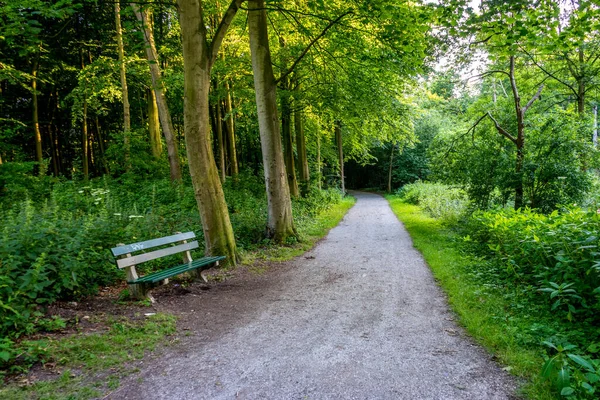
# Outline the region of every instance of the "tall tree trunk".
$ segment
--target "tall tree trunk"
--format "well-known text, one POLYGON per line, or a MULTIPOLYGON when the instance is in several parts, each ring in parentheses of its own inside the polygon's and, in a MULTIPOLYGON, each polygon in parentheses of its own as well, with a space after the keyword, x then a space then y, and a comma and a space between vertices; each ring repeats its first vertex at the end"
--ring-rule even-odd
POLYGON ((231 95, 231 90, 229 82, 225 80, 226 97, 225 98, 225 109, 227 117, 226 122, 228 138, 227 142, 228 142, 229 149, 228 154, 229 154, 230 168, 231 174, 234 178, 238 175, 239 171, 237 156, 236 143, 236 139, 234 121, 232 102, 231 95))
POLYGON ((138 20, 142 23, 144 31, 144 39, 146 47, 146 51, 152 82, 159 118, 167 148, 170 170, 170 176, 172 181, 181 181, 181 171, 178 148, 173 126, 172 120, 166 99, 164 84, 162 80, 158 56, 154 39, 152 24, 152 18, 149 10, 141 11, 136 3, 130 3, 138 20))
POLYGON ((98 116, 96 116, 95 119, 96 134, 99 146, 100 155, 101 163, 103 167, 104 171, 105 174, 109 174, 109 170, 108 165, 105 158, 105 153, 104 140, 98 116))
MULTIPOLYGON (((223 125, 221 107, 220 103, 220 99, 218 97, 215 108, 215 129, 217 138, 217 148, 219 155, 219 168, 220 172, 221 182, 225 182, 226 176, 225 147, 223 135, 223 125)), ((215 92, 219 93, 218 92, 218 86, 219 78, 217 77, 215 85, 215 92)))
MULTIPOLYGON (((89 141, 87 121, 87 85, 85 85, 84 89, 82 125, 82 169, 84 180, 88 182, 89 176, 89 148, 88 150, 89 141)), ((80 52, 81 66, 82 72, 85 67, 84 63, 83 52, 81 49, 80 52)))
POLYGON ((156 102, 156 98, 154 90, 148 90, 148 123, 150 140, 153 157, 156 159, 160 158, 162 154, 162 142, 160 132, 160 127, 158 109, 156 102))
MULTIPOLYGON (((290 102, 290 81, 287 75, 281 79, 280 86, 282 90, 281 97, 281 132, 283 136, 284 158, 286 169, 289 189, 291 196, 297 198, 299 195, 298 185, 296 176, 294 154, 291 126, 292 112, 290 102)), ((285 41, 281 36, 279 40, 281 51, 281 67, 284 72, 288 69, 287 64, 287 58, 284 51, 285 45, 285 41)))
MULTIPOLYGON (((210 141, 209 103, 210 71, 221 41, 224 34, 220 25, 210 46, 207 41, 201 0, 178 0, 183 47, 184 67, 184 123, 186 147, 192 181, 204 231, 206 254, 213 255, 226 255, 228 263, 235 265, 239 259, 232 228, 210 141)), ((233 1, 223 20, 228 22, 225 31, 239 7, 239 1, 233 1)))
POLYGON ((37 77, 39 65, 39 56, 37 56, 33 62, 32 75, 32 87, 33 105, 32 116, 33 120, 34 132, 34 137, 36 153, 36 160, 40 165, 43 161, 42 144, 42 140, 40 128, 39 123, 39 109, 38 105, 37 84, 37 77))
POLYGON ((584 51, 581 46, 578 50, 579 65, 577 81, 578 87, 578 94, 577 98, 578 102, 578 112, 579 116, 583 116, 585 111, 585 94, 586 90, 585 87, 585 80, 586 73, 584 72, 585 68, 585 64, 584 51))
POLYGON ((302 114, 298 100, 295 98, 294 107, 294 119, 296 139, 296 145, 298 161, 299 177, 301 192, 304 197, 308 194, 310 181, 309 169, 307 156, 302 114))
POLYGON ((127 167, 128 169, 130 163, 129 156, 130 146, 129 135, 131 128, 131 122, 130 107, 128 93, 124 55, 124 48, 122 35, 121 18, 121 12, 119 0, 115 1, 115 13, 116 29, 120 75, 122 95, 123 111, 124 148, 127 167))
POLYGON ((284 154, 284 158, 290 195, 297 198, 299 195, 298 187, 295 170, 294 154, 291 127, 291 116, 292 116, 290 104, 290 98, 287 92, 288 88, 287 77, 282 82, 282 87, 284 87, 285 92, 281 97, 281 111, 282 115, 281 120, 281 125, 283 140, 284 154))
POLYGON ((89 143, 88 137, 87 118, 87 102, 84 98, 83 109, 82 132, 82 170, 85 182, 89 179, 88 143, 89 143))
MULTIPOLYGON (((51 156, 54 176, 58 177, 60 173, 59 164, 53 131, 55 122, 56 112, 58 108, 58 93, 55 87, 53 92, 50 96, 50 98, 54 98, 54 107, 52 107, 52 115, 49 122, 47 129, 48 135, 47 135, 50 145, 51 156)), ((50 101, 47 107, 50 108, 50 101)))
POLYGON ((391 148, 389 165, 388 178, 388 183, 387 192, 390 193, 392 192, 392 182, 393 162, 393 158, 395 147, 395 145, 392 145, 391 148))
POLYGON ((594 117, 593 122, 593 146, 597 148, 598 136, 598 106, 597 104, 593 106, 593 113, 594 117))
POLYGON ((515 109, 517 121, 517 135, 515 144, 517 148, 515 171, 516 176, 515 191, 515 203, 514 208, 517 209, 521 208, 523 204, 523 178, 522 173, 524 158, 524 147, 525 143, 524 130, 524 115, 525 111, 521 106, 521 99, 517 87, 515 77, 515 56, 510 56, 510 73, 509 73, 512 92, 515 104, 515 109))
POLYGON ((338 155, 340 171, 341 189, 343 194, 346 194, 345 185, 344 166, 343 143, 342 133, 341 126, 341 121, 335 121, 335 135, 336 143, 338 150, 338 155))
POLYGON ((317 175, 318 189, 321 190, 322 188, 322 172, 321 153, 321 137, 320 132, 321 131, 317 130, 317 175))
POLYGON ((255 89, 258 118, 268 203, 268 211, 267 234, 277 242, 284 242, 288 236, 297 236, 294 225, 291 204, 290 194, 283 157, 277 112, 276 84, 273 73, 267 28, 267 19, 264 0, 248 0, 248 25, 255 89))

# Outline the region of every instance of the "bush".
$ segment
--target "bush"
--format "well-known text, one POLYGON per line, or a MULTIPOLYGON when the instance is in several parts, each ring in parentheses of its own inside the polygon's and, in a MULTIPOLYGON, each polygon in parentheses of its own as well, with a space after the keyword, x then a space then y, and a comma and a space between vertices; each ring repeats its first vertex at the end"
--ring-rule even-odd
POLYGON ((439 183, 426 183, 421 181, 406 185, 397 191, 397 195, 401 197, 407 202, 421 206, 427 212, 433 217, 449 224, 453 224, 464 218, 467 214, 469 207, 469 200, 465 191, 459 188, 439 183))
POLYGON ((600 215, 594 210, 586 211, 579 208, 570 208, 561 212, 555 211, 547 216, 528 209, 516 211, 510 209, 475 213, 470 226, 470 240, 483 245, 478 248, 497 261, 503 271, 504 277, 521 285, 528 285, 552 304, 551 308, 563 314, 568 320, 581 319, 589 319, 600 324, 600 240, 600 215))

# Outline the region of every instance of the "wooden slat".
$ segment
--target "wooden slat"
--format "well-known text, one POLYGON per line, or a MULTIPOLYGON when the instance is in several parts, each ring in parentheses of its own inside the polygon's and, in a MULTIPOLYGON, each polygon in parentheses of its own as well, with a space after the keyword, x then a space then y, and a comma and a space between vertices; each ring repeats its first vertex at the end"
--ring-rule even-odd
POLYGON ((200 259, 194 260, 190 263, 180 265, 164 270, 147 275, 136 280, 128 281, 128 283, 156 283, 168 278, 196 269, 206 266, 209 266, 217 262, 226 258, 225 256, 217 256, 215 257, 205 257, 200 259))
POLYGON ((192 242, 157 250, 147 253, 141 254, 136 256, 128 257, 117 260, 117 264, 118 268, 123 268, 143 263, 152 260, 174 254, 198 248, 199 246, 197 240, 192 242))
POLYGON ((116 247, 111 249, 112 254, 116 257, 129 253, 133 253, 138 251, 150 249, 159 246, 173 243, 185 240, 193 239, 196 237, 194 232, 187 232, 160 238, 154 239, 146 241, 116 247))

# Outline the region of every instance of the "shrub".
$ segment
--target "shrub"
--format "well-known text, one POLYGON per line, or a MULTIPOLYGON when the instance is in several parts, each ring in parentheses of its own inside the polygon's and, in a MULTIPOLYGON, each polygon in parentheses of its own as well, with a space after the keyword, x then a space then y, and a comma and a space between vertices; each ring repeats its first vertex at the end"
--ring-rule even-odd
POLYGON ((406 185, 397 191, 397 195, 401 196, 406 202, 419 205, 433 217, 441 220, 446 223, 451 224, 457 222, 466 216, 469 206, 469 200, 465 191, 459 188, 439 183, 426 183, 421 181, 406 185))
POLYGON ((598 235, 600 231, 600 216, 595 210, 587 211, 577 208, 570 208, 561 212, 555 211, 547 216, 528 209, 516 211, 512 209, 474 213, 470 228, 470 239, 484 246, 479 249, 496 260, 503 268, 505 278, 523 285, 529 285, 551 302, 553 310, 561 311, 569 320, 590 318, 600 324, 600 239, 598 235))

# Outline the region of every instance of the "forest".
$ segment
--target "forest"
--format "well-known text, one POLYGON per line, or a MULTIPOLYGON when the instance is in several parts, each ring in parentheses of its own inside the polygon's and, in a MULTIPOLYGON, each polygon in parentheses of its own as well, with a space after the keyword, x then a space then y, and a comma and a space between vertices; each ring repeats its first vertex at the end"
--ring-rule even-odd
POLYGON ((65 323, 46 317, 47 307, 57 301, 80 301, 124 280, 108 250, 117 245, 193 230, 201 240, 201 255, 226 255, 226 268, 234 268, 259 254, 309 243, 318 215, 350 206, 347 190, 384 191, 402 221, 400 208, 416 206, 468 263, 463 272, 479 297, 499 298, 498 309, 483 311, 504 330, 498 343, 480 339, 492 351, 535 354, 530 358, 507 357, 500 360, 532 385, 527 398, 597 398, 600 388, 600 196, 597 111, 600 92, 600 7, 595 0, 399 0, 348 1, 298 0, 151 0, 131 3, 96 0, 7 0, 0 2, 0 378, 23 372, 45 356, 26 338, 65 323))

